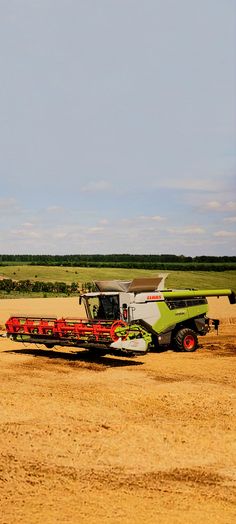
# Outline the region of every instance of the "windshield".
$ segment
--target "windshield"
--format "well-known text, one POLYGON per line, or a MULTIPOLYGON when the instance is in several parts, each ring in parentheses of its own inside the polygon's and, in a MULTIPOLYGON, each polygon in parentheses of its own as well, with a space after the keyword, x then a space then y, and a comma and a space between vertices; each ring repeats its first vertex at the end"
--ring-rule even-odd
POLYGON ((115 320, 120 318, 119 303, 119 299, 118 295, 102 295, 93 298, 90 302, 90 308, 91 314, 94 319, 102 319, 115 320))

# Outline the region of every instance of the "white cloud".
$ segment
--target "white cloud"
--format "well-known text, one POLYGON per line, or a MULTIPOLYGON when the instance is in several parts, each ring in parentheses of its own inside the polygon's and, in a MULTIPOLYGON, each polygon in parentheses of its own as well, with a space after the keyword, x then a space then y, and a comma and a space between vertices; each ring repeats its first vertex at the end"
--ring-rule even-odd
POLYGON ((197 171, 193 170, 194 171, 187 176, 185 175, 181 175, 178 177, 170 176, 166 177, 165 181, 160 183, 158 182, 153 184, 153 187, 158 188, 168 188, 172 190, 174 189, 186 191, 222 191, 223 187, 222 178, 206 175, 204 178, 204 175, 198 173, 197 171))
MULTIPOLYGON (((92 213, 82 215, 56 215, 56 221, 53 213, 46 215, 46 207, 43 214, 36 210, 24 211, 24 219, 19 221, 17 213, 11 223, 7 220, 1 231, 1 252, 36 253, 117 253, 123 252, 132 253, 182 253, 186 255, 209 254, 217 254, 221 253, 230 254, 234 252, 234 246, 232 240, 236 235, 225 226, 226 231, 218 225, 219 231, 212 232, 213 225, 208 222, 202 225, 194 221, 181 226, 177 220, 170 220, 161 215, 134 215, 128 218, 111 220, 105 217, 100 219, 92 213)), ((236 217, 227 217, 232 219, 236 222, 236 217)))
POLYGON ((55 213, 64 211, 64 208, 60 206, 54 205, 50 206, 49 205, 46 209, 46 211, 47 211, 51 213, 54 213, 55 211, 55 213))
POLYGON ((11 228, 10 233, 12 236, 16 236, 18 238, 29 238, 33 239, 34 238, 38 238, 38 239, 42 237, 42 233, 38 232, 40 231, 25 229, 24 229, 18 228, 20 229, 12 229, 11 228))
POLYGON ((205 208, 209 210, 218 210, 222 208, 222 204, 220 202, 216 201, 210 201, 206 203, 205 208))
POLYGON ((206 211, 221 212, 228 212, 236 210, 236 202, 232 201, 228 201, 222 202, 214 200, 208 202, 202 206, 202 209, 206 211))
POLYGON ((63 239, 67 237, 68 233, 64 231, 56 231, 54 234, 54 238, 59 239, 57 240, 63 239))
POLYGON ((16 200, 13 198, 0 198, 0 209, 3 209, 15 206, 16 204, 16 200))
POLYGON ((86 232, 89 234, 96 234, 101 232, 105 230, 104 229, 103 227, 94 226, 96 227, 91 227, 86 229, 86 232))
POLYGON ((236 222, 236 216, 234 216, 230 217, 224 218, 224 222, 232 223, 236 222))
POLYGON ((98 223, 102 225, 108 225, 109 223, 109 221, 108 220, 104 218, 104 219, 99 220, 98 223))
POLYGON ((231 202, 227 202, 226 206, 226 210, 229 211, 236 210, 236 201, 229 201, 231 202))
POLYGON ((228 231, 225 230, 221 230, 214 233, 215 238, 216 237, 236 237, 236 232, 228 231))
POLYGON ((141 227, 146 229, 150 227, 150 224, 153 230, 158 227, 158 223, 163 223, 166 219, 165 217, 158 215, 149 216, 147 215, 141 215, 135 217, 127 218, 123 217, 119 222, 119 223, 136 228, 139 227, 139 230, 141 227))
POLYGON ((92 181, 85 185, 81 187, 81 191, 86 192, 95 192, 106 191, 110 189, 111 188, 111 184, 107 181, 103 180, 98 180, 100 181, 92 181))
POLYGON ((166 220, 166 218, 159 215, 149 216, 142 215, 138 217, 141 220, 153 221, 157 222, 161 222, 166 220))
POLYGON ((35 226, 33 225, 36 225, 31 222, 24 222, 26 223, 22 223, 22 227, 25 228, 31 228, 35 226))
POLYGON ((203 234, 207 231, 205 229, 199 226, 191 226, 187 227, 177 227, 167 228, 168 233, 172 233, 180 235, 190 235, 195 234, 200 235, 198 234, 203 234))
POLYGON ((7 213, 7 215, 11 214, 9 215, 15 214, 20 212, 20 208, 15 198, 0 198, 0 214, 3 218, 7 213))

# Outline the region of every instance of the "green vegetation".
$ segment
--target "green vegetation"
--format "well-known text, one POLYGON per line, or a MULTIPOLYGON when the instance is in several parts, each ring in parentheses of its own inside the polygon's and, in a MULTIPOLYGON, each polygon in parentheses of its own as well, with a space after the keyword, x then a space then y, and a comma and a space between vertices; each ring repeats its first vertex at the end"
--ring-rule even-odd
POLYGON ((199 271, 193 272, 186 272, 176 271, 170 272, 168 277, 166 281, 167 286, 171 288, 203 288, 208 289, 225 288, 233 290, 236 290, 236 270, 233 271, 215 272, 203 272, 199 271))
POLYGON ((4 254, 0 256, 0 265, 17 265, 47 266, 72 267, 110 268, 136 269, 145 270, 160 270, 203 271, 215 271, 236 270, 236 256, 229 257, 225 256, 218 257, 212 256, 186 257, 182 255, 165 254, 155 255, 140 255, 120 254, 102 255, 98 254, 92 255, 6 255, 4 254))
POLYGON ((79 272, 77 268, 71 268, 43 266, 35 266, 25 265, 13 266, 9 265, 9 266, 0 267, 0 275, 15 280, 28 280, 32 281, 57 282, 55 281, 61 282, 70 283, 74 281, 78 281, 83 282, 80 277, 81 267, 79 272))
MULTIPOLYGON (((111 279, 129 280, 140 277, 153 277, 158 275, 158 270, 112 268, 62 267, 38 266, 24 265, 17 266, 4 266, 0 267, 0 291, 1 297, 28 296, 62 296, 74 294, 85 289, 91 289, 91 283, 96 280, 113 280, 111 279)), ((168 271, 168 277, 166 281, 166 287, 175 288, 227 288, 236 290, 236 270, 230 271, 209 272, 197 271, 168 271)))

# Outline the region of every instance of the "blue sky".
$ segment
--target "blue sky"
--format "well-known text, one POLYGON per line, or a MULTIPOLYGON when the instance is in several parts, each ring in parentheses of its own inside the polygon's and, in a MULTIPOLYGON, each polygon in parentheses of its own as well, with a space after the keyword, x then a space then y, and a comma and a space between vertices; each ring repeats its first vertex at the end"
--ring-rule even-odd
POLYGON ((172 253, 188 255, 236 255, 236 179, 235 175, 236 97, 235 41, 236 29, 236 5, 232 0, 71 0, 0 0, 0 154, 0 253, 172 253))

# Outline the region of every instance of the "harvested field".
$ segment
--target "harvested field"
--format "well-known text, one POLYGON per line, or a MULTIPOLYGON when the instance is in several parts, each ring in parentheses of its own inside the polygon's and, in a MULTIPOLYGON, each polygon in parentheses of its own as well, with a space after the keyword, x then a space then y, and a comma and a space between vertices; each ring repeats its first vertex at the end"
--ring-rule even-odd
MULTIPOLYGON (((171 352, 151 353, 141 358, 116 358, 109 356, 91 359, 86 351, 42 350, 0 338, 0 486, 0 524, 52 524, 57 523, 78 524, 155 524, 201 524, 205 523, 232 524, 235 520, 236 486, 235 362, 236 348, 236 306, 230 306, 226 298, 210 299, 210 316, 223 319, 218 336, 214 333, 200 339, 201 346, 196 353, 187 354, 171 352)), ((0 322, 2 326, 11 313, 62 316, 84 316, 76 298, 22 299, 0 301, 0 322)))

